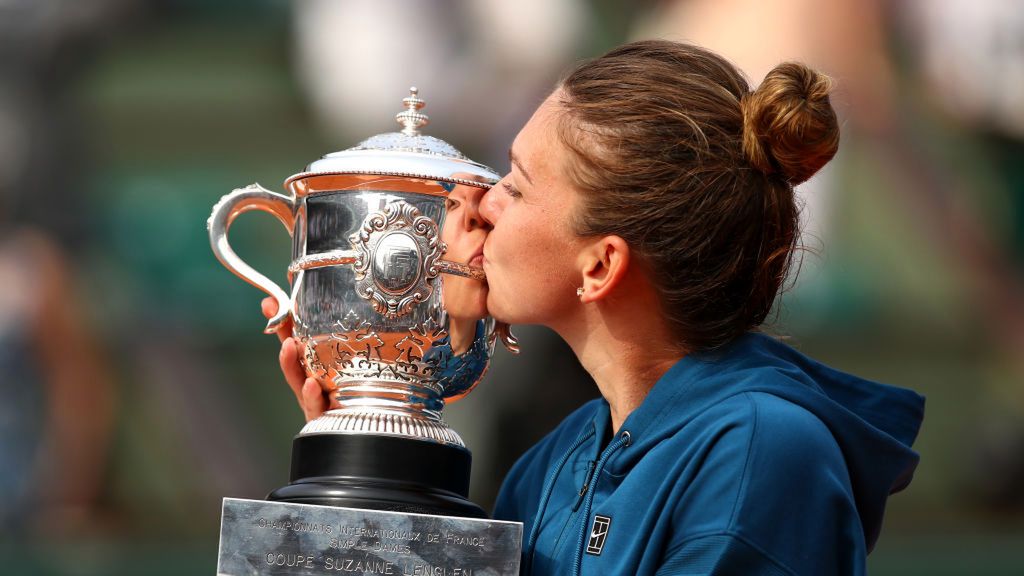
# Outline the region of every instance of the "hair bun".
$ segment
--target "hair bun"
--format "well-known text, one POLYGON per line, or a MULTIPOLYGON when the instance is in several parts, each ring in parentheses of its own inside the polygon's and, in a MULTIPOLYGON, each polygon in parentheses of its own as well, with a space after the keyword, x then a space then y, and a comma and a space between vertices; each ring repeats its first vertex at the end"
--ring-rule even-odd
POLYGON ((792 186, 806 181, 834 156, 838 148, 839 136, 838 122, 828 96, 832 85, 830 78, 800 63, 786 62, 775 67, 758 87, 741 100, 743 119, 743 151, 749 162, 756 168, 766 174, 780 173, 792 186))

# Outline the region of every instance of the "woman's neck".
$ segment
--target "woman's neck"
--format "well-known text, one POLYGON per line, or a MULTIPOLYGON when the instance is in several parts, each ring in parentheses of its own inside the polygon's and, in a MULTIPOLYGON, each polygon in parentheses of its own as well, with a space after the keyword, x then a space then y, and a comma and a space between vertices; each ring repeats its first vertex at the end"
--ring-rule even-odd
POLYGON ((639 322, 621 324, 602 322, 588 322, 588 328, 575 334, 562 334, 573 350, 584 368, 594 380, 601 394, 609 404, 613 433, 617 433, 629 414, 639 407, 653 386, 685 353, 662 344, 669 341, 656 326, 641 327, 639 322), (634 333, 628 334, 615 331, 616 327, 634 333))

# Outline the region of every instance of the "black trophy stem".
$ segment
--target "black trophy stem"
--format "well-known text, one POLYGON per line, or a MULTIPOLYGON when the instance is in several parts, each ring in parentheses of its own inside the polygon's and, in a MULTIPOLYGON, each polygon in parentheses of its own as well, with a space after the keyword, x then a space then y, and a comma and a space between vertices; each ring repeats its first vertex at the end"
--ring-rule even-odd
POLYGON ((299 435, 293 442, 290 484, 270 493, 267 500, 276 501, 485 519, 487 513, 467 499, 472 457, 466 448, 397 436, 362 434, 327 434, 299 435))

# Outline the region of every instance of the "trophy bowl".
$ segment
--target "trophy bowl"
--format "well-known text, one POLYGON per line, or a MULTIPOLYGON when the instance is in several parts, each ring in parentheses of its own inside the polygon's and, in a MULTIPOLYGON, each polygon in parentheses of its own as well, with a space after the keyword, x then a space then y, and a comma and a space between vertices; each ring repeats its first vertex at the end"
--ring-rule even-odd
POLYGON ((479 265, 486 229, 466 213, 499 178, 493 170, 471 160, 444 141, 419 133, 429 119, 419 110, 425 105, 413 87, 396 119, 403 130, 374 136, 347 150, 326 155, 285 181, 287 196, 253 185, 233 191, 216 203, 208 223, 212 250, 225 267, 276 299, 279 308, 265 329, 272 334, 290 318, 294 337, 303 345, 302 362, 308 375, 330 391, 330 410, 305 425, 293 442, 291 483, 270 493, 269 500, 484 518, 483 510, 467 500, 470 456, 460 436, 445 424, 441 414, 446 403, 462 397, 481 380, 499 336, 514 350, 510 333, 486 315, 486 279, 479 265), (236 216, 251 209, 272 213, 292 235, 292 259, 288 269, 289 293, 242 261, 228 244, 228 229, 236 216))

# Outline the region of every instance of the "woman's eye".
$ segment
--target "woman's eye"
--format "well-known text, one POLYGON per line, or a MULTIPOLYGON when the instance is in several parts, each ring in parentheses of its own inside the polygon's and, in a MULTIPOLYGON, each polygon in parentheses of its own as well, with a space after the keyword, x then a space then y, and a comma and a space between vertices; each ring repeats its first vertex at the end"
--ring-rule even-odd
POLYGON ((505 188, 506 192, 510 197, 515 198, 521 198, 522 194, 513 186, 509 183, 502 183, 503 187, 505 188))

